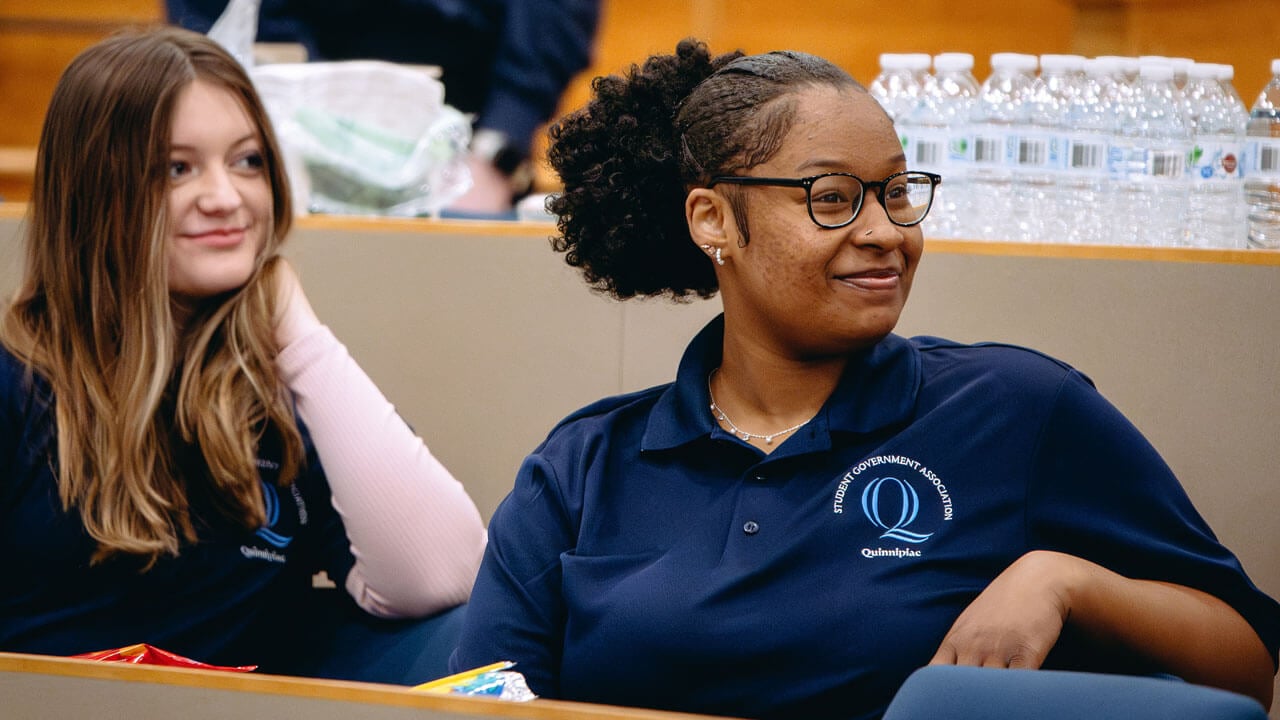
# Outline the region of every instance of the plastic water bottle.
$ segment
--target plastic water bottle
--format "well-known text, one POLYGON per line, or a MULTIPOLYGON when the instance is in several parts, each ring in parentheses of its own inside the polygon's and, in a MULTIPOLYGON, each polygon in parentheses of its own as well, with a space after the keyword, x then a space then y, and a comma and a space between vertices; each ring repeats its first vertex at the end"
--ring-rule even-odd
POLYGON ((1280 57, 1271 61, 1272 78, 1262 90, 1252 107, 1247 127, 1249 160, 1245 177, 1245 190, 1248 206, 1248 242, 1250 246, 1262 248, 1280 248, 1280 57))
POLYGON ((1169 64, 1173 69, 1173 82, 1179 93, 1183 91, 1189 79, 1189 70, 1196 63, 1192 58, 1155 55, 1143 55, 1138 58, 1139 64, 1150 62, 1169 64))
POLYGON ((969 216, 967 178, 972 152, 968 131, 969 118, 979 85, 971 73, 975 58, 969 53, 942 53, 933 58, 934 73, 926 82, 920 101, 907 117, 897 123, 910 169, 939 173, 945 179, 935 192, 934 202, 926 223, 928 235, 936 237, 963 237, 962 223, 969 216))
POLYGON ((1129 145, 1119 194, 1132 221, 1126 228, 1132 243, 1142 245, 1176 246, 1185 244, 1186 210, 1191 186, 1186 170, 1186 159, 1191 147, 1191 131, 1173 79, 1173 66, 1166 62, 1146 62, 1141 64, 1138 84, 1135 89, 1132 114, 1122 119, 1121 136, 1129 145))
POLYGON ((1248 247, 1247 201, 1244 194, 1244 178, 1246 171, 1248 149, 1246 145, 1248 128, 1249 108, 1244 103, 1233 82, 1235 68, 1229 64, 1212 64, 1216 71, 1216 78, 1223 93, 1223 99, 1227 106, 1227 114, 1243 119, 1245 131, 1240 139, 1238 162, 1239 185, 1241 190, 1241 196, 1235 212, 1239 215, 1237 237, 1232 247, 1248 247))
POLYGON ((909 115, 919 101, 927 78, 931 58, 928 54, 918 53, 886 53, 879 56, 880 73, 873 79, 868 89, 869 93, 879 102, 891 119, 897 121, 909 115))
POLYGON ((1018 237, 1022 240, 1035 241, 1062 240, 1066 223, 1061 211, 1062 177, 1066 167, 1066 112, 1075 102, 1079 87, 1078 75, 1082 69, 1084 58, 1077 55, 1046 54, 1039 57, 1040 75, 1033 81, 1028 104, 1027 124, 1020 133, 1016 177, 1020 203, 1027 210, 1018 219, 1018 237))
POLYGON ((1234 66, 1227 64, 1213 64, 1218 71, 1217 76, 1220 85, 1230 104, 1238 108, 1247 116, 1249 112, 1249 108, 1245 105, 1241 96, 1234 85, 1234 66))
POLYGON ((1240 160, 1248 117, 1244 109, 1233 104, 1218 80, 1219 65, 1196 63, 1188 70, 1188 80, 1184 92, 1184 104, 1193 129, 1194 145, 1188 159, 1188 169, 1191 179, 1191 194, 1187 217, 1187 241, 1194 247, 1241 248, 1245 246, 1243 178, 1240 160))
POLYGON ((1174 81, 1180 92, 1184 89, 1190 78, 1190 70, 1195 64, 1195 60, 1187 57, 1172 57, 1168 60, 1173 64, 1174 70, 1174 81))
POLYGON ((1118 117, 1108 103, 1105 92, 1116 65, 1102 58, 1096 58, 1083 62, 1084 73, 1077 86, 1075 100, 1067 110, 1064 122, 1067 143, 1066 160, 1060 183, 1059 212, 1062 223, 1061 237, 1065 242, 1075 244, 1105 244, 1111 241, 1111 198, 1107 165, 1112 139, 1118 131, 1118 117))
POLYGON ((1014 175, 1017 165, 1019 135, 1026 127, 1032 83, 1038 60, 1037 56, 1013 53, 996 53, 991 56, 992 72, 981 85, 972 116, 974 158, 970 168, 973 232, 976 239, 1010 240, 1018 237, 1016 221, 1028 210, 1015 203, 1014 175))
POLYGON ((1101 96, 1104 104, 1111 116, 1110 139, 1108 145, 1107 170, 1109 180, 1104 212, 1107 223, 1106 243, 1119 245, 1133 244, 1138 232, 1138 222, 1133 213, 1133 203, 1124 190, 1129 168, 1129 160, 1133 150, 1133 140, 1124 133, 1124 126, 1132 120, 1135 112, 1135 95, 1139 61, 1135 58, 1123 56, 1101 56, 1097 59, 1109 72, 1102 80, 1101 96))

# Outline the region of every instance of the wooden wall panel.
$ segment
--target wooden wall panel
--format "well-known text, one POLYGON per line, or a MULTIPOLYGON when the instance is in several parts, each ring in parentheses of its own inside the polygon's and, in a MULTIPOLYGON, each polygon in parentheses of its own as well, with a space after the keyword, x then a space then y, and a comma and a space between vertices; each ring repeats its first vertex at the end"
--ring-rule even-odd
POLYGON ((962 4, 947 0, 917 0, 906 5, 911 11, 904 12, 883 0, 853 0, 809 4, 779 3, 774 0, 699 0, 695 2, 620 0, 605 0, 595 62, 567 91, 563 108, 581 107, 589 95, 589 79, 597 75, 621 70, 655 52, 670 52, 681 37, 694 36, 707 41, 713 53, 737 49, 752 53, 785 48, 802 50, 828 57, 866 84, 877 74, 879 53, 964 51, 976 54, 978 75, 986 75, 990 53, 1004 51, 1031 52, 1068 52, 1072 46, 1076 8, 1071 0, 1025 0, 1013 11, 1005 0, 971 0, 962 4))
MULTIPOLYGON (((876 75, 879 53, 966 51, 976 55, 975 73, 980 79, 988 73, 991 52, 1075 52, 1083 54, 1167 54, 1235 65, 1238 91, 1250 103, 1269 77, 1269 59, 1280 56, 1280 3, 1251 0, 1024 0, 1016 4, 1003 0, 915 0, 907 4, 879 0, 843 0, 820 3, 779 3, 775 0, 604 0, 594 64, 571 84, 562 103, 562 112, 579 107, 589 98, 589 81, 597 75, 620 71, 654 53, 671 51, 680 38, 692 36, 706 40, 714 52, 740 48, 751 53, 790 46, 829 57, 865 83, 876 75)), ((158 21, 164 17, 161 0, 4 0, 0 5, 0 119, 0 146, 34 147, 52 87, 68 61, 82 48, 120 27, 158 21)), ((4 186, 10 199, 23 199, 20 182, 13 191, 15 173, 9 169, 4 186)), ((539 168, 539 186, 553 188, 554 180, 545 167, 539 168)))
POLYGON ((81 50, 121 28, 159 22, 163 17, 162 0, 56 0, 4 0, 0 5, 0 120, 0 194, 5 200, 24 200, 29 197, 31 169, 24 164, 38 140, 49 98, 63 70, 81 50))
POLYGON ((29 19, 75 21, 98 21, 114 23, 131 22, 148 22, 163 16, 163 0, 5 0, 0 9, 0 18, 11 19, 29 19))
POLYGON ((65 67, 80 51, 104 35, 98 32, 34 29, 11 32, 0 26, 0 98, 5 98, 3 114, 4 122, 0 124, 0 146, 34 146, 39 136, 45 110, 57 81, 65 67))
POLYGON ((1247 105, 1251 105, 1270 77, 1270 60, 1280 57, 1280 2, 1272 0, 1126 0, 1125 51, 1117 54, 1155 54, 1188 56, 1200 61, 1227 63, 1235 66, 1235 85, 1247 105))

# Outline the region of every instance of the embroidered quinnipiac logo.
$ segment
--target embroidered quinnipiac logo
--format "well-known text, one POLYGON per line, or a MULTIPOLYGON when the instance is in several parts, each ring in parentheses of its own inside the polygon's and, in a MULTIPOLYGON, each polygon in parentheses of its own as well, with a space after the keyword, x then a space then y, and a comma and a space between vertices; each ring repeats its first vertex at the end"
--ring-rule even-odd
POLYGON ((260 479, 266 510, 266 524, 255 532, 257 538, 270 547, 242 545, 240 549, 242 555, 246 558, 264 560, 277 563, 285 563, 287 558, 283 551, 291 544, 293 537, 279 531, 278 527, 281 511, 279 494, 274 486, 260 479))
POLYGON ((865 459, 849 469, 839 480, 832 501, 833 515, 853 514, 868 523, 878 547, 863 547, 859 553, 867 558, 890 557, 894 558, 921 557, 922 546, 932 538, 942 523, 951 521, 955 517, 952 497, 941 477, 917 460, 901 455, 879 455, 865 459))

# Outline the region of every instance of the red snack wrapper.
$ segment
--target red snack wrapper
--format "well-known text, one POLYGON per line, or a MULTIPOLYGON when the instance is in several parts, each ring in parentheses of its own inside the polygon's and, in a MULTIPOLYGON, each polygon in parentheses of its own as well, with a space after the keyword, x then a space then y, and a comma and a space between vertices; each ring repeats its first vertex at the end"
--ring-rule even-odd
POLYGON ((243 666, 220 666, 202 663, 144 643, 140 643, 119 648, 92 652, 71 656, 75 658, 106 662, 113 662, 181 667, 238 672, 249 672, 256 669, 257 665, 243 666))

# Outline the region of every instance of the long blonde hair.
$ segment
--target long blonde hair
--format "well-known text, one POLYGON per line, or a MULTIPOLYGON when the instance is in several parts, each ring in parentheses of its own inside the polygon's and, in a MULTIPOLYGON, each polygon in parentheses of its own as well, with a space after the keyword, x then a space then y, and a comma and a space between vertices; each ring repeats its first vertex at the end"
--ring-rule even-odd
POLYGON ((51 100, 42 132, 27 224, 25 275, 17 296, 0 321, 0 341, 51 385, 55 404, 57 484, 64 508, 77 508, 87 532, 99 544, 93 562, 119 554, 142 556, 147 566, 198 539, 189 504, 193 491, 206 493, 222 513, 252 530, 266 521, 255 453, 267 436, 283 449, 281 482, 294 478, 303 459, 302 443, 286 388, 275 370, 274 289, 269 270, 291 223, 289 192, 280 151, 265 110, 244 70, 217 44, 201 35, 173 27, 115 35, 82 52, 63 73, 51 100), (197 79, 225 88, 240 100, 259 129, 273 197, 273 227, 260 252, 254 272, 244 287, 199 305, 179 336, 168 290, 166 208, 171 121, 178 94, 197 79), (180 461, 193 453, 199 462, 180 461))

